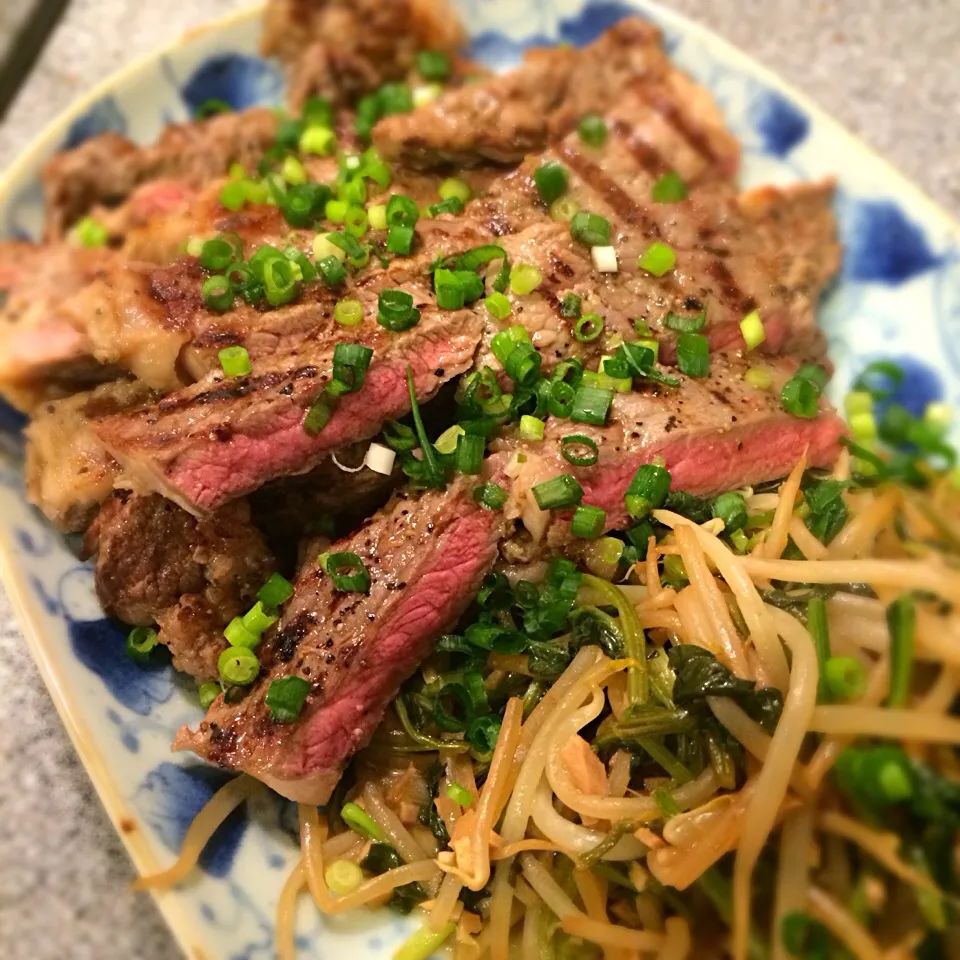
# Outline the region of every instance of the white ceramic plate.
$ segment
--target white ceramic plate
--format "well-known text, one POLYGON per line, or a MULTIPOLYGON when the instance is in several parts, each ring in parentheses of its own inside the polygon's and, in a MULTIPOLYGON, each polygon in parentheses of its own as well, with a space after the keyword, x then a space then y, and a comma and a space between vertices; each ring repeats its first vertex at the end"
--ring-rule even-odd
MULTIPOLYGON (((672 58, 712 91, 744 148, 744 185, 837 176, 840 187, 836 204, 846 251, 844 270, 820 310, 838 372, 831 387, 839 397, 862 366, 879 357, 893 357, 908 373, 897 399, 918 414, 934 398, 956 405, 960 388, 960 228, 909 182, 809 102, 737 50, 699 26, 646 2, 592 3, 587 0, 455 0, 473 39, 474 56, 496 68, 513 64, 527 46, 559 41, 585 44, 621 17, 637 11, 662 25, 672 58)), ((104 618, 93 594, 91 572, 24 500, 19 464, 18 417, 0 406, 0 571, 51 695, 106 808, 141 872, 150 872, 172 861, 189 822, 225 775, 168 749, 176 728, 201 716, 192 687, 167 668, 145 672, 125 657, 123 632, 104 618)), ((38 236, 43 216, 38 170, 58 150, 108 129, 145 143, 156 139, 165 123, 187 119, 196 105, 216 96, 237 108, 281 102, 283 85, 277 66, 258 58, 259 10, 222 21, 118 73, 53 123, 0 181, 0 237, 38 236)), ((280 888, 297 855, 291 806, 270 799, 234 816, 214 839, 198 878, 157 900, 188 956, 253 958, 273 956, 273 915, 280 888)), ((312 908, 301 910, 298 937, 303 956, 379 960, 390 955, 410 924, 385 915, 323 922, 312 908)))

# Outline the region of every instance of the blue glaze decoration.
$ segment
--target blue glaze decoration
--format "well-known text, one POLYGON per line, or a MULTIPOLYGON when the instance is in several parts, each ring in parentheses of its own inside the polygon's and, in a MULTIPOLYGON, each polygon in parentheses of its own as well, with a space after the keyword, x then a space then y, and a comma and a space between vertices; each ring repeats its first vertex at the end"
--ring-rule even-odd
POLYGON ((840 208, 840 222, 841 238, 845 245, 844 260, 844 275, 851 280, 897 285, 938 267, 942 259, 935 254, 923 229, 908 217, 898 204, 890 200, 855 199, 847 198, 840 208))
POLYGON ((126 118, 113 96, 106 96, 97 102, 86 112, 72 123, 61 149, 71 149, 92 138, 107 132, 113 132, 123 135, 127 133, 128 127, 126 118))
POLYGON ((529 47, 548 46, 553 42, 548 36, 536 35, 518 42, 496 31, 488 31, 472 37, 468 55, 492 70, 503 70, 517 65, 522 59, 524 53, 529 47))
POLYGON ((180 94, 191 115, 210 99, 223 100, 237 111, 259 105, 274 104, 281 98, 282 78, 274 66, 261 58, 237 54, 225 54, 205 60, 181 87, 180 94))
POLYGON ((592 3, 583 9, 577 16, 561 21, 559 27, 559 40, 577 46, 583 46, 590 43, 615 24, 626 17, 637 15, 637 10, 625 4, 614 2, 592 3))
POLYGON ((5 433, 14 435, 19 434, 28 421, 27 416, 17 410, 5 401, 0 398, 0 433, 5 433))
MULTIPOLYGON (((138 805, 146 822, 155 829, 166 847, 174 853, 179 853, 187 829, 199 811, 219 788, 235 776, 207 766, 181 766, 164 760, 152 770, 137 790, 138 805)), ((230 871, 248 822, 243 805, 228 817, 214 834, 200 858, 200 866, 208 873, 216 877, 226 877, 230 871)))
POLYGON ((173 689, 169 658, 162 652, 155 653, 147 664, 142 665, 134 662, 125 652, 126 630, 107 618, 96 620, 73 620, 65 613, 71 646, 78 660, 99 677, 107 688, 114 700, 140 716, 148 716, 153 707, 170 699, 173 689))
POLYGON ((748 119, 761 139, 765 152, 783 158, 808 136, 810 124, 809 118, 796 106, 776 91, 768 89, 761 89, 752 97, 748 110, 748 119))

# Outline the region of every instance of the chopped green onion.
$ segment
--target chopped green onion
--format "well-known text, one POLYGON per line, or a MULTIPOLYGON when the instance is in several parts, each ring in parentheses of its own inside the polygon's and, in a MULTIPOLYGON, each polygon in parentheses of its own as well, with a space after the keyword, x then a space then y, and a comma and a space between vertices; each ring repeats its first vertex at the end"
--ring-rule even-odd
POLYGON ((281 165, 280 173, 283 179, 292 186, 301 185, 306 183, 308 179, 307 172, 298 158, 292 155, 287 155, 284 159, 281 165))
POLYGON ((415 932, 393 953, 392 960, 428 960, 453 934, 456 929, 456 923, 449 921, 436 930, 427 923, 415 932))
POLYGON ((449 59, 443 51, 423 50, 417 54, 417 70, 421 77, 429 81, 443 82, 450 77, 451 69, 449 59))
POLYGON ((127 634, 125 647, 127 655, 137 663, 143 663, 147 661, 159 642, 158 632, 154 628, 143 626, 136 626, 127 634))
POLYGON ((795 376, 809 381, 815 385, 819 390, 821 394, 827 385, 828 375, 823 366, 817 363, 808 362, 801 365, 796 372, 795 376))
POLYGON ((271 681, 265 699, 266 704, 274 721, 281 723, 291 723, 299 717, 306 699, 311 689, 311 684, 306 680, 297 676, 288 676, 271 681))
POLYGON ((427 105, 437 99, 445 91, 440 84, 434 83, 419 85, 413 89, 412 94, 414 106, 417 108, 427 105))
POLYGON ((383 116, 387 116, 409 112, 413 109, 412 95, 409 87, 405 84, 398 82, 388 82, 379 88, 377 95, 383 116))
POLYGON ((676 254, 672 247, 658 240, 650 244, 638 260, 638 267, 657 277, 662 277, 676 266, 676 254))
POLYGON ((695 316, 687 316, 670 312, 665 315, 663 322, 666 327, 679 333, 693 333, 700 332, 706 324, 706 308, 701 313, 695 316))
POLYGON ((711 510, 713 517, 718 518, 724 521, 724 532, 729 534, 741 529, 746 525, 748 518, 746 503, 742 495, 735 492, 727 492, 714 499, 711 505, 711 510))
POLYGON ((347 327, 359 325, 363 319, 363 308, 362 304, 359 300, 347 299, 342 299, 337 302, 334 308, 334 318, 337 323, 347 327))
POLYGON ((614 390, 606 388, 594 387, 583 384, 576 391, 570 416, 572 420, 599 426, 604 425, 614 396, 614 390))
POLYGON ((888 399, 904 381, 905 375, 903 368, 894 362, 886 360, 879 360, 869 364, 856 379, 853 385, 853 390, 869 393, 876 400, 888 399))
POLYGON ((364 879, 363 872, 358 864, 350 860, 341 859, 332 861, 324 872, 324 879, 328 888, 335 896, 340 897, 353 893, 360 887, 364 879))
POLYGON ((470 186, 463 180, 456 178, 448 178, 441 183, 438 189, 439 197, 445 201, 455 198, 459 199, 465 205, 471 197, 472 193, 470 186))
POLYGON ((602 117, 594 112, 583 117, 578 126, 578 134, 581 141, 592 147, 599 147, 604 144, 608 136, 607 126, 602 117))
POLYGON ((765 331, 762 320, 758 311, 754 309, 740 321, 740 327, 748 351, 754 349, 766 340, 765 331))
POLYGON ((460 281, 453 271, 446 269, 437 269, 434 273, 434 288, 438 307, 447 310, 454 310, 461 309, 464 305, 465 300, 463 287, 460 281))
POLYGON ((501 509, 506 502, 508 495, 506 490, 498 484, 491 482, 487 482, 475 488, 473 495, 475 501, 486 509, 495 510, 501 509))
POLYGON ((606 218, 588 211, 580 211, 572 217, 570 229, 573 239, 587 246, 606 246, 610 244, 611 236, 611 224, 606 218))
POLYGON ((873 407, 874 401, 873 397, 869 392, 861 390, 854 390, 847 394, 844 401, 844 407, 847 417, 851 418, 859 414, 873 414, 873 407))
POLYGON ((560 304, 560 310, 561 316, 567 319, 579 319, 582 315, 582 298, 578 295, 572 292, 564 295, 560 304))
POLYGON ((625 504, 631 517, 637 520, 643 519, 652 510, 661 507, 666 499, 672 479, 669 471, 664 467, 654 463, 646 463, 638 468, 625 494, 625 504))
POLYGON ((455 453, 459 442, 459 438, 465 434, 464 428, 458 424, 455 424, 443 431, 434 443, 435 448, 438 453, 446 455, 455 453))
POLYGON ((221 653, 218 659, 218 671, 223 682, 230 685, 238 685, 245 686, 251 684, 256 678, 260 670, 260 664, 257 657, 249 647, 229 647, 221 653))
POLYGON ((408 364, 406 372, 411 413, 417 437, 423 456, 423 461, 419 466, 422 482, 432 487, 442 487, 444 483, 444 472, 437 460, 435 449, 429 440, 423 421, 417 398, 412 367, 408 364))
POLYGON ((299 282, 294 274, 294 265, 281 254, 263 261, 263 279, 267 302, 273 306, 279 306, 288 303, 295 298, 299 291, 299 282))
POLYGON ((207 681, 200 684, 198 688, 198 693, 200 705, 206 711, 221 693, 221 688, 219 684, 213 681, 207 681))
POLYGON ((455 782, 450 782, 446 788, 446 793, 449 798, 462 807, 469 807, 473 801, 473 794, 466 788, 455 782))
POLYGON ((869 444, 877 438, 878 434, 878 426, 875 418, 873 412, 867 412, 863 413, 857 413, 848 417, 851 433, 858 444, 869 444))
POLYGON ((244 618, 237 616, 224 629, 223 634, 231 647, 245 647, 253 649, 258 645, 262 631, 259 633, 252 632, 244 623, 244 618))
POLYGON ((218 351, 218 358, 225 374, 230 377, 236 377, 245 376, 251 373, 252 367, 248 352, 243 346, 229 346, 218 351))
POLYGON ((400 255, 409 255, 412 249, 415 231, 412 226, 397 225, 392 225, 388 228, 387 245, 388 252, 394 253, 400 255))
POLYGON ((313 252, 315 257, 319 261, 330 257, 334 257, 342 263, 346 258, 346 252, 339 246, 330 240, 331 234, 318 234, 314 237, 313 246, 313 252))
POLYGON ((773 380, 769 369, 762 367, 752 367, 744 373, 744 379, 748 384, 756 389, 763 390, 769 390, 772 386, 773 380))
POLYGON ((195 109, 194 114, 195 119, 201 120, 217 115, 232 112, 233 108, 227 101, 219 98, 209 98, 204 101, 195 109))
MULTIPOLYGON (((417 447, 417 441, 415 433, 410 427, 393 420, 386 420, 381 431, 385 442, 392 450, 401 453, 412 451, 417 447)), ((452 453, 455 446, 455 441, 452 448, 440 452, 452 453)))
POLYGON ((575 199, 568 194, 557 199, 550 204, 549 210, 549 214, 552 220, 559 222, 571 222, 580 210, 579 205, 575 199))
POLYGON ((513 293, 520 296, 533 292, 542 282, 542 273, 536 266, 522 263, 517 263, 511 268, 509 276, 510 289, 513 293))
POLYGON ((548 399, 548 411, 552 416, 565 418, 569 417, 573 409, 576 391, 572 385, 562 380, 553 380, 550 385, 550 391, 548 399))
POLYGON ((484 296, 484 281, 480 276, 471 270, 458 269, 453 271, 453 273, 462 288, 465 304, 472 303, 484 296))
POLYGON ((563 509, 574 506, 579 505, 583 496, 583 489, 574 477, 569 474, 562 474, 547 481, 533 486, 532 491, 535 499, 541 510, 563 509))
POLYGON ((327 286, 337 286, 343 284, 347 278, 347 272, 346 268, 336 256, 330 255, 320 259, 316 263, 316 268, 319 274, 327 286))
POLYGON ((386 205, 382 204, 370 205, 367 210, 369 225, 374 230, 387 230, 386 205))
POLYGON ((307 98, 302 110, 302 120, 309 125, 319 125, 332 127, 334 120, 334 114, 333 105, 329 99, 315 95, 307 98))
POLYGON ((103 224, 91 217, 87 216, 80 220, 73 229, 73 235, 82 246, 89 248, 97 248, 105 246, 109 239, 109 231, 103 224))
POLYGON ((508 358, 517 345, 524 345, 531 346, 529 334, 525 327, 519 324, 515 324, 507 329, 499 332, 492 338, 491 345, 492 351, 501 364, 505 366, 508 358))
POLYGON ((704 334, 690 333, 680 333, 677 338, 677 365, 682 372, 692 377, 707 377, 710 371, 709 352, 709 342, 704 334))
POLYGON ((350 343, 338 343, 335 347, 333 357, 333 377, 347 386, 347 392, 358 392, 364 385, 366 372, 369 366, 373 353, 372 348, 358 344, 350 343))
POLYGON ((291 597, 294 591, 291 583, 279 573, 273 573, 257 594, 257 599, 268 607, 278 608, 291 597))
POLYGON ((370 815, 357 804, 349 801, 341 808, 340 815, 346 825, 364 838, 383 843, 387 842, 387 836, 383 830, 370 815))
POLYGON ((212 310, 223 313, 231 309, 234 304, 234 290, 225 276, 215 275, 206 279, 202 286, 201 293, 205 304, 212 310))
POLYGON ((210 239, 204 242, 201 247, 197 258, 204 268, 211 271, 223 271, 233 262, 242 258, 243 252, 243 244, 239 237, 232 235, 234 239, 232 243, 225 237, 221 236, 210 239))
POLYGON ((337 589, 346 592, 369 592, 371 582, 369 572, 359 556, 351 552, 330 553, 326 560, 325 568, 337 589))
POLYGON ((818 691, 818 702, 828 702, 830 697, 826 682, 826 665, 832 655, 826 607, 826 603, 822 597, 811 597, 807 605, 807 623, 817 656, 819 672, 818 691))
POLYGON ((603 532, 606 521, 606 511, 600 507, 587 505, 579 505, 576 510, 571 525, 571 532, 574 537, 585 539, 597 539, 603 532))
POLYGON ((487 310, 494 318, 501 321, 507 319, 511 312, 511 303, 503 293, 495 292, 485 298, 484 303, 487 310))
POLYGON ((386 212, 388 226, 404 226, 413 227, 419 218, 420 213, 416 203, 410 198, 401 194, 392 194, 388 202, 386 212))
POLYGON ((817 384, 807 379, 795 375, 785 383, 781 391, 781 405, 784 410, 794 416, 810 419, 817 416, 821 391, 817 384))
POLYGON ((913 672, 915 623, 916 617, 914 600, 910 594, 904 594, 887 607, 887 622, 890 635, 890 686, 886 706, 895 708, 907 706, 909 702, 913 672))
POLYGON ((867 685, 867 672, 862 663, 854 657, 844 656, 831 656, 824 665, 824 683, 831 699, 838 702, 845 702, 859 698, 865 692, 867 685))
POLYGON ((427 216, 433 218, 445 214, 458 214, 463 212, 464 205, 458 196, 451 196, 445 200, 428 206, 425 212, 427 216))
POLYGON ((333 153, 336 143, 336 136, 333 130, 325 126, 313 125, 305 128, 298 142, 298 152, 322 156, 328 156, 333 153))
POLYGON ((349 206, 345 201, 337 199, 330 199, 325 203, 324 215, 326 219, 332 223, 339 225, 344 223, 349 206))
POLYGON ((455 468, 457 472, 469 475, 478 475, 481 471, 486 442, 483 436, 463 433, 458 439, 455 455, 455 468))
POLYGON ((367 231, 369 221, 367 212, 364 208, 356 206, 352 206, 347 209, 344 219, 344 227, 347 232, 353 236, 358 238, 363 236, 367 231))
POLYGON ((539 194, 544 203, 550 205, 564 194, 568 186, 568 175, 564 166, 556 161, 551 160, 541 165, 534 171, 533 178, 539 194))
POLYGON ((605 322, 603 317, 596 313, 588 313, 582 315, 577 321, 574 327, 574 338, 581 343, 587 343, 595 341, 603 331, 605 326, 605 322))
POLYGON ((567 461, 576 466, 593 466, 599 458, 598 444, 591 438, 583 434, 569 434, 561 439, 561 454, 567 461), (587 451, 581 453, 579 450, 587 451))
POLYGON ((654 184, 651 193, 652 199, 657 203, 676 203, 684 200, 687 195, 687 187, 679 175, 674 171, 669 171, 661 176, 654 184))
POLYGON ((527 415, 523 415, 520 420, 519 427, 520 436, 526 440, 535 441, 543 440, 545 427, 543 420, 533 416, 527 415))
POLYGON ((420 311, 414 307, 414 301, 412 295, 402 290, 384 290, 379 294, 377 322, 385 328, 394 332, 402 332, 415 326, 420 321, 420 311))

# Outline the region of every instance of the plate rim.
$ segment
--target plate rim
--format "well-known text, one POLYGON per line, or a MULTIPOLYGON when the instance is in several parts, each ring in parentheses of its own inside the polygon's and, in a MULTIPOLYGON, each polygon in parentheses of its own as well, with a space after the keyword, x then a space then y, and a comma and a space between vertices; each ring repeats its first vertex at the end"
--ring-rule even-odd
MULTIPOLYGON (((16 623, 76 753, 114 829, 140 876, 162 869, 155 850, 142 830, 125 826, 125 822, 138 825, 138 817, 128 809, 96 743, 74 705, 74 697, 60 672, 46 637, 40 606, 17 563, 17 548, 9 528, 0 523, 0 582, 7 592, 16 623)), ((891 190, 910 209, 922 208, 925 218, 936 222, 952 236, 960 237, 960 218, 941 204, 897 166, 808 95, 744 49, 698 21, 655 0, 624 0, 624 4, 642 13, 649 11, 657 24, 673 25, 679 32, 717 50, 721 57, 742 63, 744 71, 785 96, 846 147, 867 155, 891 190)), ((265 4, 256 3, 193 28, 143 54, 103 78, 59 112, 35 134, 0 175, 0 202, 6 200, 20 183, 39 173, 45 157, 75 121, 100 99, 130 84, 137 75, 152 68, 158 61, 206 35, 219 33, 262 17, 265 4)), ((177 896, 151 888, 150 893, 172 936, 186 956, 205 957, 205 935, 177 896)))

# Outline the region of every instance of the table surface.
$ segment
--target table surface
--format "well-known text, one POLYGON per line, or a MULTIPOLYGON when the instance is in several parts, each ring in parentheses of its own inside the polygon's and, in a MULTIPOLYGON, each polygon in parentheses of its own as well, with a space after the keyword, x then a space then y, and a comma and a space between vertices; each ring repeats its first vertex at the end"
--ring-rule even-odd
MULTIPOLYGON (((0 789, 0 954, 11 960, 60 960, 64 958, 171 960, 180 955, 148 895, 129 892, 133 870, 72 749, 11 614, 9 604, 0 587, 0 789)), ((921 0, 905 6, 896 0, 817 0, 669 0, 668 5, 707 24, 796 84, 905 171, 948 209, 960 216, 960 71, 956 67, 956 52, 960 47, 960 20, 954 0, 921 0)), ((10 162, 25 143, 83 91, 128 61, 191 28, 246 4, 237 0, 208 0, 203 4, 113 0, 75 0, 0 130, 0 169, 10 162)))

